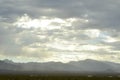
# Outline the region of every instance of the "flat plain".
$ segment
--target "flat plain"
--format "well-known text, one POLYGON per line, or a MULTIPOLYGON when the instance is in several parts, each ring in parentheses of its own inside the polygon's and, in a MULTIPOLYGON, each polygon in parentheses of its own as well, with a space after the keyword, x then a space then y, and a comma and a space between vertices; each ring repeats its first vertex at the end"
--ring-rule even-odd
POLYGON ((0 75, 0 80, 120 80, 120 77, 118 76, 91 76, 93 75, 81 76, 80 75, 78 76, 79 75, 75 76, 70 75, 72 76, 68 75, 70 76, 66 75, 17 75, 13 74, 15 75, 10 74, 12 75, 8 74, 10 75, 0 75))

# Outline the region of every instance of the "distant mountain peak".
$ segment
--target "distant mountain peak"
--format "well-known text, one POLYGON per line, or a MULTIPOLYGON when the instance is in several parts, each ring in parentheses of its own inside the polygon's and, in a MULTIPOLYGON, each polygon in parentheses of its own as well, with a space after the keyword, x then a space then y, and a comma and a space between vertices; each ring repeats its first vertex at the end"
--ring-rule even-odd
POLYGON ((7 59, 2 60, 6 63, 15 63, 13 61, 8 59, 7 59))
POLYGON ((96 61, 98 60, 90 59, 86 59, 83 61, 96 61))

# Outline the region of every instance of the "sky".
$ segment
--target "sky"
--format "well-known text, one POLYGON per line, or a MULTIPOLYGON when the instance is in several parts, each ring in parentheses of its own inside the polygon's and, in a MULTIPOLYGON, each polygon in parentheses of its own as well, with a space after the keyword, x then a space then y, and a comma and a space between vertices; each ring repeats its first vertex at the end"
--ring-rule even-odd
POLYGON ((72 61, 78 61, 88 59, 92 59, 102 61, 109 61, 113 62, 120 63, 120 9, 119 11, 120 5, 120 0, 0 0, 0 58, 1 60, 5 59, 9 59, 14 61, 17 62, 50 62, 48 61, 61 62, 66 63, 72 61))

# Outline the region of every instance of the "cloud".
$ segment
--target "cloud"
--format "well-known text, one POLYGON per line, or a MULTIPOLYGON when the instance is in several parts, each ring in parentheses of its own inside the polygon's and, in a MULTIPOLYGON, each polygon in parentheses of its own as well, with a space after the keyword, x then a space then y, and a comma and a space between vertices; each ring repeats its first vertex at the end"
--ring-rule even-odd
POLYGON ((29 29, 32 28, 40 28, 42 30, 48 30, 61 29, 63 27, 65 27, 74 26, 76 22, 78 22, 82 24, 84 23, 88 23, 89 21, 86 19, 78 18, 80 19, 76 18, 69 18, 65 19, 59 18, 50 17, 42 16, 41 18, 33 19, 26 14, 23 14, 25 15, 21 17, 17 19, 17 20, 13 25, 17 26, 17 27, 29 29))

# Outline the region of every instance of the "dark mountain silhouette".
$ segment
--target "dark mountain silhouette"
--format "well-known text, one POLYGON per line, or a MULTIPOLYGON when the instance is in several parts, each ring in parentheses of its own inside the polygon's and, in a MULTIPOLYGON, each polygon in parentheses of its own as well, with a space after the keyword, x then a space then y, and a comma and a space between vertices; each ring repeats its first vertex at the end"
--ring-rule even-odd
POLYGON ((120 73, 120 64, 116 63, 103 61, 99 61, 87 59, 88 60, 79 61, 77 62, 73 61, 68 63, 54 62, 39 63, 35 62, 23 63, 15 63, 11 61, 7 60, 0 61, 0 73, 25 73, 29 72, 32 73, 30 72, 37 73, 78 73, 76 74, 81 73, 79 74, 85 73, 83 74, 88 73, 102 73, 100 74, 105 73, 105 74, 109 73, 113 74, 120 73))

